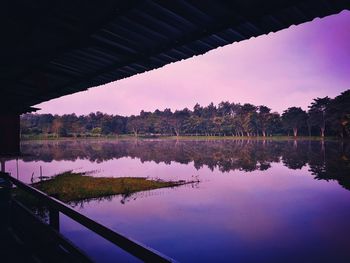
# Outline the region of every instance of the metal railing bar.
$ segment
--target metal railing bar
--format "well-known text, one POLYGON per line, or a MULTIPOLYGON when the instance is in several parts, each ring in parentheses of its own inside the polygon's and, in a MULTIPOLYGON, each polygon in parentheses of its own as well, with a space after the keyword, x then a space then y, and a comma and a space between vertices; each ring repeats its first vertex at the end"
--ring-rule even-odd
POLYGON ((4 174, 4 176, 19 188, 27 192, 28 192, 42 201, 47 205, 59 211, 75 221, 109 241, 114 244, 126 251, 132 255, 146 262, 176 262, 176 261, 149 247, 141 243, 130 238, 124 236, 108 228, 85 216, 74 210, 64 203, 59 200, 50 196, 43 192, 20 181, 14 178, 8 174, 4 174))

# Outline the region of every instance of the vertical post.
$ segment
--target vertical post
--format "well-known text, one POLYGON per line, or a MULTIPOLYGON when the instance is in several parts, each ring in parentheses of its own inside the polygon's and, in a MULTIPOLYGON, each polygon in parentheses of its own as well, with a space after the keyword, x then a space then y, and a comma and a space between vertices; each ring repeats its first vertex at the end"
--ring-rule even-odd
POLYGON ((17 181, 19 178, 19 171, 18 162, 18 158, 16 158, 16 169, 17 181))
POLYGON ((10 210, 11 192, 12 184, 4 177, 5 173, 1 172, 0 173, 0 210, 1 214, 0 219, 0 231, 5 229, 9 227, 10 222, 9 217, 10 219, 10 210))
POLYGON ((0 160, 1 164, 1 172, 5 173, 5 159, 1 158, 0 160))
POLYGON ((59 232, 60 228, 59 217, 59 211, 55 209, 50 207, 49 210, 49 225, 54 229, 59 232))
POLYGON ((5 112, 5 113, 1 112, 0 115, 0 155, 16 155, 20 153, 20 117, 19 113, 9 113, 5 112))

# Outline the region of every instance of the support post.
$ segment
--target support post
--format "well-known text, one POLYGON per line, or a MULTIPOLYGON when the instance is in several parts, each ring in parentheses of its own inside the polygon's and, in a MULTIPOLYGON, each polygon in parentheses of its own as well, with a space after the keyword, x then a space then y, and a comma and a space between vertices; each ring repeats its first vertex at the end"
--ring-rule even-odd
POLYGON ((19 113, 11 113, 4 112, 0 113, 0 155, 18 155, 20 152, 20 117, 19 113))
POLYGON ((59 211, 54 208, 49 208, 49 225, 54 229, 59 232, 60 228, 59 217, 59 211))
POLYGON ((5 161, 6 163, 5 159, 1 158, 0 157, 1 168, 0 172, 1 172, 5 173, 5 161))
POLYGON ((1 172, 0 173, 0 209, 1 213, 0 220, 0 232, 1 232, 9 227, 10 222, 9 217, 10 219, 10 207, 11 191, 12 185, 10 181, 5 177, 5 173, 1 172))

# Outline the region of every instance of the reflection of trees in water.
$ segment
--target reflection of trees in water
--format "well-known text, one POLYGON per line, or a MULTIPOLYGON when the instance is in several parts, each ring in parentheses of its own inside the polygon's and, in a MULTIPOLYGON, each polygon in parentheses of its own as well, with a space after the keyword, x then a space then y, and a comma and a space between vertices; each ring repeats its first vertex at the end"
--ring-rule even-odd
POLYGON ((337 180, 340 185, 349 190, 350 190, 350 144, 342 142, 332 147, 325 147, 325 151, 319 151, 319 156, 315 156, 310 163, 310 171, 314 174, 316 179, 329 180, 337 180))
POLYGON ((237 170, 248 172, 258 170, 266 170, 270 168, 272 163, 282 162, 289 169, 300 169, 309 164, 311 173, 318 179, 333 180, 338 180, 341 185, 350 190, 349 174, 350 168, 350 148, 347 142, 301 141, 237 140, 210 140, 206 141, 196 140, 179 140, 120 140, 118 141, 49 141, 41 143, 25 143, 22 147, 23 153, 29 155, 23 158, 24 161, 34 161, 41 160, 47 162, 65 160, 74 161, 78 159, 83 159, 99 163, 104 161, 126 157, 136 158, 143 162, 152 162, 169 164, 173 162, 184 164, 193 163, 195 168, 207 167, 212 170, 218 169, 222 172, 227 172, 237 170))
POLYGON ((288 141, 281 147, 283 147, 282 154, 282 160, 284 165, 290 169, 301 169, 308 163, 307 150, 308 144, 312 142, 305 142, 301 143, 297 141, 288 141))

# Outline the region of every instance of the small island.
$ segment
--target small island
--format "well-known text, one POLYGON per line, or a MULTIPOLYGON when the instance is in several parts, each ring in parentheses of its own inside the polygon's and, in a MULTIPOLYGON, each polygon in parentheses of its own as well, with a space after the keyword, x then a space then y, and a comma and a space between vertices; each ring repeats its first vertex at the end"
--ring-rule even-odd
POLYGON ((134 193, 142 191, 152 190, 161 188, 176 187, 183 185, 196 183, 200 182, 197 180, 187 181, 183 180, 175 181, 166 181, 158 179, 150 179, 142 177, 120 177, 116 178, 110 177, 94 177, 87 174, 89 173, 76 173, 69 171, 57 175, 47 180, 46 180, 32 184, 32 186, 64 202, 68 202, 99 198, 115 195, 119 195, 129 196, 134 193))

